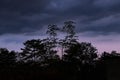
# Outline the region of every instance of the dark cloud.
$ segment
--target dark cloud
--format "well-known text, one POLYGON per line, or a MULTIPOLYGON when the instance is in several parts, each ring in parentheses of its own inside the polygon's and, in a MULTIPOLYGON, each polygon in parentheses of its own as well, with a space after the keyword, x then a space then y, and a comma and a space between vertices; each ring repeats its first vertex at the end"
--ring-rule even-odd
MULTIPOLYGON (((119 26, 120 26, 119 20, 120 22, 120 14, 115 14, 117 15, 113 15, 102 18, 97 20, 91 21, 88 22, 81 25, 79 25, 81 26, 77 28, 77 31, 80 32, 91 32, 93 36, 97 35, 95 36, 100 35, 111 35, 111 33, 115 33, 120 34, 120 30, 119 32, 120 28, 119 26)), ((90 35, 89 33, 88 35, 90 35)))
POLYGON ((47 25, 51 23, 56 23, 63 22, 67 20, 75 20, 77 24, 77 31, 80 32, 89 32, 96 33, 92 35, 95 35, 99 34, 101 35, 105 35, 111 33, 119 33, 120 27, 119 29, 120 23, 119 24, 120 18, 120 8, 119 10, 120 5, 120 1, 118 0, 77 0, 36 0, 0 0, 0 34, 7 34, 14 33, 12 34, 21 33, 27 33, 34 32, 38 30, 40 30, 47 25))
POLYGON ((44 11, 46 7, 50 2, 52 0, 0 0, 0 34, 11 33, 17 33, 28 32, 33 30, 39 26, 40 26, 40 22, 36 21, 36 19, 33 21, 33 16, 35 16, 34 18, 37 18, 36 14, 37 16, 38 14, 39 19, 41 15, 42 16, 43 13, 44 15, 44 11))
POLYGON ((48 3, 52 0, 1 0, 0 3, 0 10, 3 11, 4 14, 4 11, 7 12, 15 13, 13 12, 18 13, 23 15, 27 14, 31 14, 34 13, 43 12, 43 11, 47 4, 50 4, 48 3))

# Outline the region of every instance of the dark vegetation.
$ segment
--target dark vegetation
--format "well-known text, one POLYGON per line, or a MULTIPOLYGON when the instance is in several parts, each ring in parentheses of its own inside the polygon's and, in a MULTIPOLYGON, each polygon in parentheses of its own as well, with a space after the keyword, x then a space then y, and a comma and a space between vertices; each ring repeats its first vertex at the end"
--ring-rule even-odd
POLYGON ((49 35, 46 39, 37 39, 29 40, 24 43, 24 48, 20 49, 23 50, 20 52, 10 51, 5 48, 0 48, 0 80, 108 80, 107 73, 107 67, 111 61, 116 61, 114 60, 120 61, 120 56, 118 52, 112 51, 111 53, 105 52, 104 51, 100 57, 98 57, 97 53, 97 49, 89 43, 85 42, 79 42, 74 29, 75 29, 75 23, 72 21, 67 21, 66 23, 65 21, 63 28, 58 28, 57 25, 49 25, 46 33, 49 35), (57 32, 61 32, 65 34, 65 37, 61 39, 59 38, 57 38, 57 32), (61 51, 59 52, 58 53, 58 48, 61 51))

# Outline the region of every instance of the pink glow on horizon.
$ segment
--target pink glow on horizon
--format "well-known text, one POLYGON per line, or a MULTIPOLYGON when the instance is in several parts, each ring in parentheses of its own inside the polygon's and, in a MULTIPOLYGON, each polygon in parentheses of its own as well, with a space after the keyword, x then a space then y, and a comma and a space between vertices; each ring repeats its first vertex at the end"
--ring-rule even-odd
MULTIPOLYGON (((86 37, 88 36, 83 36, 83 34, 81 34, 77 35, 81 37, 79 37, 79 42, 87 42, 92 43, 92 45, 98 49, 98 53, 101 53, 105 51, 110 52, 113 50, 118 51, 116 52, 120 52, 120 36, 115 34, 116 35, 101 36, 89 37, 91 36, 86 37)), ((26 40, 43 38, 46 36, 34 36, 20 35, 3 35, 5 36, 1 36, 0 39, 0 45, 1 43, 0 47, 4 48, 8 48, 10 50, 20 51, 20 49, 24 47, 23 42, 27 41, 26 40), (12 42, 7 42, 5 41, 10 41, 8 40, 12 40, 12 42)), ((63 37, 62 35, 59 37, 63 37)))

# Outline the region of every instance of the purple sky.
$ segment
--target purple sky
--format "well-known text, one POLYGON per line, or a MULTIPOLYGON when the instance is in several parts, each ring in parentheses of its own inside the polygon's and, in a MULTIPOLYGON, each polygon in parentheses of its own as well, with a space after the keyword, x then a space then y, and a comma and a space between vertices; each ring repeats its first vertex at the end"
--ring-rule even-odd
POLYGON ((59 27, 62 26, 64 21, 70 20, 74 20, 76 23, 76 31, 79 36, 80 41, 86 42, 90 42, 97 48, 99 52, 116 50, 116 51, 120 52, 120 4, 120 0, 0 0, 0 47, 5 47, 11 50, 14 50, 19 51, 23 46, 23 42, 29 39, 37 38, 41 38, 45 37, 45 30, 48 24, 57 24, 59 27))

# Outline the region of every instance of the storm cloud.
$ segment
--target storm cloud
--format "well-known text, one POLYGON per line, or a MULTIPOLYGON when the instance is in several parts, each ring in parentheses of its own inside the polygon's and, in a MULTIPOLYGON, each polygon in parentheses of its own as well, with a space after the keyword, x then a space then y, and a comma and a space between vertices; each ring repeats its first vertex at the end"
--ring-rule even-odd
POLYGON ((119 33, 120 27, 119 29, 120 13, 120 8, 119 10, 120 5, 120 1, 118 0, 77 0, 58 0, 60 1, 52 0, 0 0, 0 34, 7 34, 26 33, 34 32, 40 29, 51 23, 56 23, 63 22, 67 20, 72 20, 76 21, 77 25, 77 31, 80 32, 88 32, 86 31, 93 32, 97 32, 102 35, 113 32, 115 32, 119 33))

